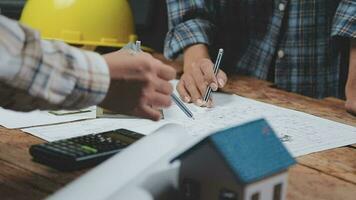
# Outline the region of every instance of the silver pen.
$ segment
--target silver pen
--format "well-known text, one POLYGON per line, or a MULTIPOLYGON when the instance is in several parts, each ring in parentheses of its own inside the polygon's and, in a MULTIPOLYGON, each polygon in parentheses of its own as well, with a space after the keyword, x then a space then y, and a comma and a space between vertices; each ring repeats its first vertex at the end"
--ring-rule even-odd
MULTIPOLYGON (((221 59, 223 55, 224 50, 220 48, 218 52, 218 53, 214 66, 213 70, 215 75, 216 76, 218 72, 220 65, 221 59)), ((206 102, 209 100, 212 90, 212 89, 209 85, 204 96, 203 100, 206 102)))
POLYGON ((171 96, 173 100, 180 109, 190 118, 195 119, 192 112, 187 108, 189 107, 185 107, 187 106, 181 101, 179 97, 178 97, 173 93, 172 92, 171 96))

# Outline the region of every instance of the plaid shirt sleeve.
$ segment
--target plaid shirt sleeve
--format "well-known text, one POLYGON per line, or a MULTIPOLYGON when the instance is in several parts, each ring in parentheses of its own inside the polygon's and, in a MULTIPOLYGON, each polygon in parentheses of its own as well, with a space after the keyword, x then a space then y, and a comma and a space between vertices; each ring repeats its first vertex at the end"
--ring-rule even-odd
POLYGON ((108 67, 104 59, 98 54, 77 49, 61 42, 42 41, 38 33, 16 22, 0 16, 0 96, 0 106, 11 109, 25 111, 36 109, 76 109, 100 103, 104 99, 110 83, 110 79, 108 67))
POLYGON ((356 38, 356 1, 354 0, 342 0, 339 4, 339 5, 336 11, 333 23, 332 30, 332 36, 338 36, 352 38, 356 38))
POLYGON ((166 37, 165 41, 164 52, 165 57, 171 59, 175 58, 187 47, 193 44, 201 43, 209 45, 211 44, 212 36, 215 26, 213 21, 215 12, 213 3, 214 4, 213 0, 171 0, 167 0, 167 4, 169 25, 169 30, 166 37))

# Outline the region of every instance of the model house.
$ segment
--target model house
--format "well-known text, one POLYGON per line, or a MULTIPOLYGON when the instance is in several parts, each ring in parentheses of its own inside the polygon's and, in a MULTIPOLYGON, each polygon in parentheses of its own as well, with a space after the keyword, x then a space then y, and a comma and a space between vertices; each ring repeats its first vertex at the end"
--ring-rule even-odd
POLYGON ((184 199, 189 200, 254 200, 281 200, 285 199, 287 183, 287 169, 296 162, 264 119, 259 120, 218 132, 209 136, 187 151, 176 158, 181 162, 179 178, 179 187, 184 199))

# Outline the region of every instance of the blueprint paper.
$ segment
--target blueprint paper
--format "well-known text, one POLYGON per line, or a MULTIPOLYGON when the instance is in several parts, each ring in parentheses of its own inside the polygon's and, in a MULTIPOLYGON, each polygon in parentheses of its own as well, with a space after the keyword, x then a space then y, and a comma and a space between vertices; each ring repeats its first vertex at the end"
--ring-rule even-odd
MULTIPOLYGON (((213 93, 214 108, 204 108, 198 107, 192 104, 186 104, 193 114, 195 119, 188 118, 174 103, 170 108, 164 110, 164 119, 158 122, 142 119, 135 118, 131 119, 97 119, 58 125, 25 129, 23 130, 46 140, 51 141, 89 134, 112 130, 119 128, 126 128, 144 134, 150 134, 165 124, 172 123, 178 124, 185 128, 188 133, 193 137, 201 137, 219 130, 234 126, 250 121, 262 118, 266 119, 275 131, 283 143, 294 157, 356 143, 356 127, 351 126, 325 119, 301 112, 276 106, 269 104, 234 95, 219 93, 213 93)), ((173 84, 178 83, 174 80, 173 84)))
POLYGON ((171 120, 183 126, 189 131, 191 135, 197 137, 211 133, 218 130, 223 129, 253 120, 261 118, 265 118, 276 132, 281 140, 294 157, 329 149, 356 143, 356 127, 351 126, 317 117, 309 114, 264 103, 235 95, 222 94, 214 93, 214 97, 215 107, 211 109, 205 108, 191 107, 194 114, 195 120, 189 119, 182 114, 177 106, 173 106, 169 109, 165 111, 165 120, 171 120))

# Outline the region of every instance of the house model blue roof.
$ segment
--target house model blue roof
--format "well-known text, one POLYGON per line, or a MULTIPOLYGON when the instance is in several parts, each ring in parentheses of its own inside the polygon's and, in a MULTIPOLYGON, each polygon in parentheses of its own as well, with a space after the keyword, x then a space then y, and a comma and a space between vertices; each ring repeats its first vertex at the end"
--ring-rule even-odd
POLYGON ((224 130, 218 132, 209 136, 205 139, 213 145, 220 154, 226 163, 237 177, 242 183, 250 183, 286 170, 291 165, 295 164, 295 161, 276 135, 272 129, 264 119, 261 119, 256 121, 251 122, 224 130))

